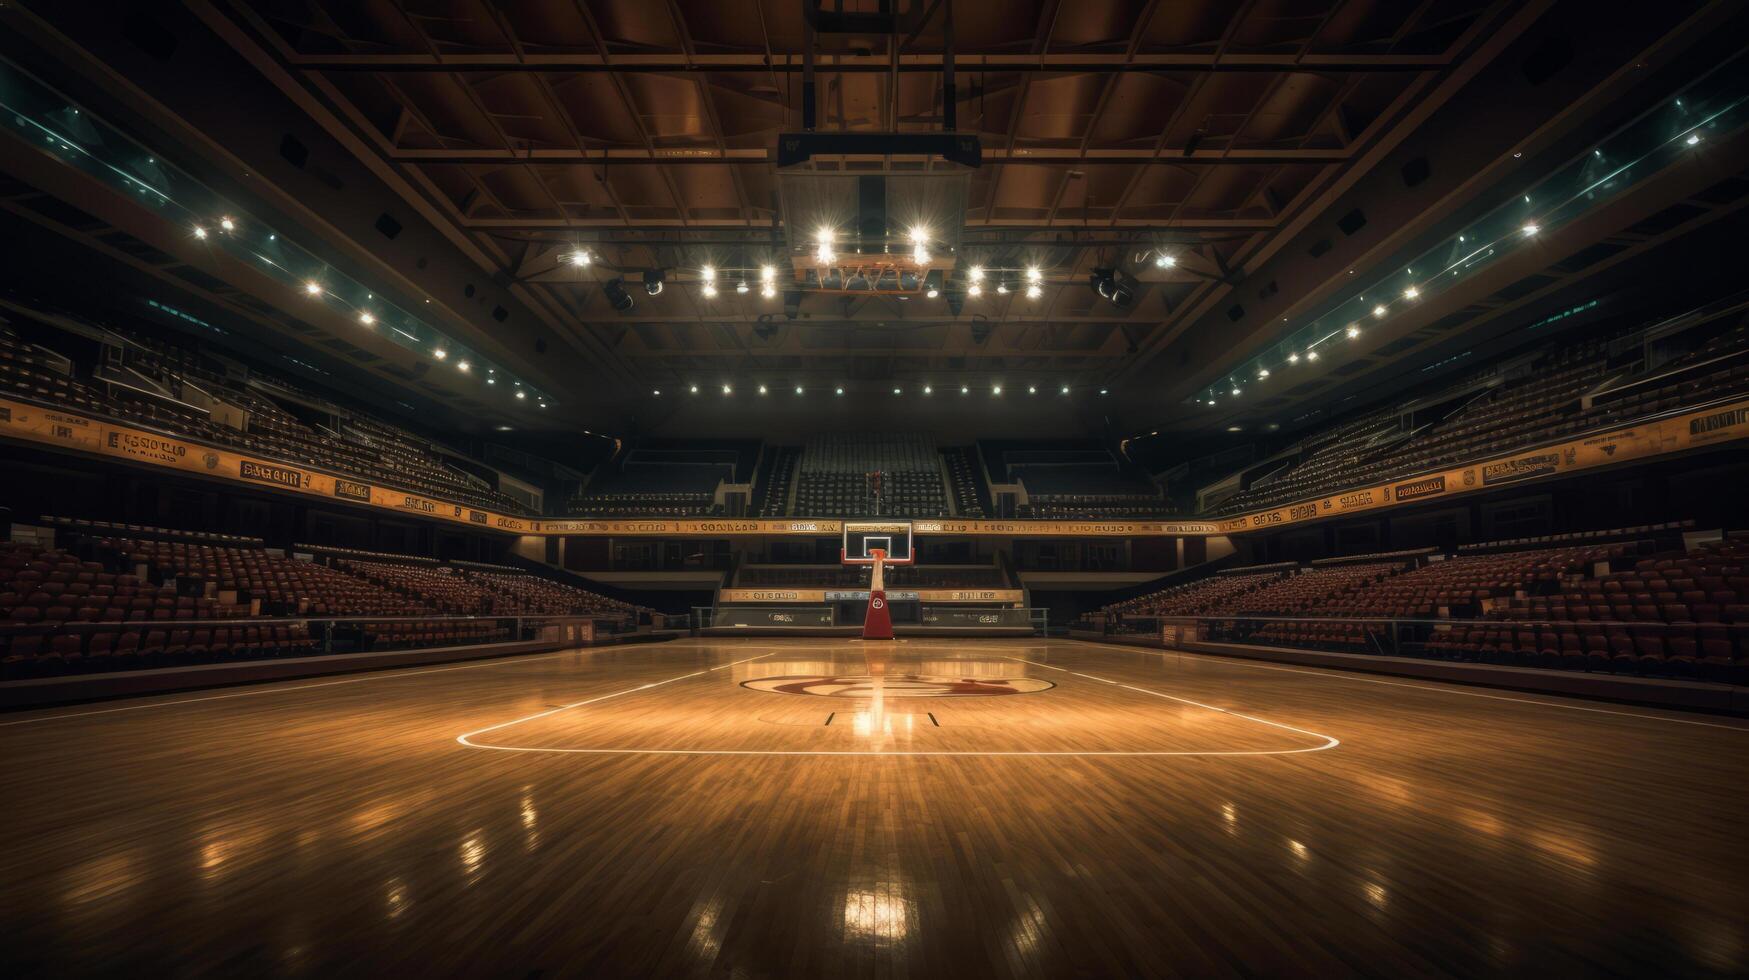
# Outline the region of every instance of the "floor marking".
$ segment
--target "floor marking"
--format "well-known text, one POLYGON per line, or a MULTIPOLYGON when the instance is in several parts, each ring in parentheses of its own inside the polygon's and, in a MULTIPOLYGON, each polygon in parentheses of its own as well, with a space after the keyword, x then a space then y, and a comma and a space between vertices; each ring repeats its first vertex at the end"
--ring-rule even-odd
MULTIPOLYGON (((5 721, 0 721, 0 727, 7 727, 145 709, 215 701, 277 693, 284 693, 379 680, 392 679, 487 667, 521 665, 555 657, 593 652, 608 648, 574 648, 545 654, 517 655, 487 659, 458 665, 417 670, 386 668, 364 671, 362 675, 289 687, 276 686, 282 682, 267 682, 254 686, 249 690, 209 696, 147 703, 5 721)), ((136 695, 147 698, 153 695, 136 695)))
POLYGON ((1472 697, 1578 711, 1728 730, 1749 734, 1749 726, 1732 725, 1547 701, 1455 689, 1451 686, 1410 683, 1369 677, 1352 676, 1352 672, 1336 668, 1310 669, 1259 663, 1242 658, 1202 653, 1197 651, 1159 650, 1071 639, 1075 642, 1094 646, 1104 652, 1115 652, 1120 649, 1160 657, 1189 656, 1228 665, 1315 676, 1327 679, 1405 688, 1449 695, 1472 697))
POLYGON ((835 717, 836 712, 831 712, 828 716, 824 724, 826 726, 830 726, 834 717, 835 717))
MULTIPOLYGON (((575 708, 582 707, 702 675, 708 671, 698 671, 624 689, 482 728, 457 736, 455 741, 469 748, 499 751, 544 754, 716 756, 942 757, 1118 757, 1263 756, 1299 754, 1328 750, 1342 744, 1335 737, 1097 677, 1109 684, 1227 714, 1265 725, 1324 740, 1324 744, 1296 749, 1268 750, 1211 750, 1207 751, 1115 750, 1054 751, 1048 750, 790 750, 531 747, 474 742, 472 738, 575 708)), ((712 671, 777 655, 778 650, 720 666, 712 671)), ((1004 658, 1047 668, 1051 666, 1002 654, 1004 658)))

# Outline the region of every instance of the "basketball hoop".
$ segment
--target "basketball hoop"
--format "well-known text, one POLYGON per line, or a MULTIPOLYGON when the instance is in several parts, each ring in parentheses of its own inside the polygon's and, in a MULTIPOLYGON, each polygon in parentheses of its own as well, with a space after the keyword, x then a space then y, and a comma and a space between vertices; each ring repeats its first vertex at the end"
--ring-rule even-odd
POLYGON ((911 565, 916 560, 912 548, 912 528, 909 521, 881 520, 847 520, 843 522, 844 542, 841 551, 841 563, 852 566, 865 565, 872 567, 868 605, 863 628, 863 639, 893 640, 891 614, 884 586, 884 571, 887 566, 911 565))
POLYGON ((872 563, 869 599, 863 627, 863 639, 892 640, 893 636, 890 611, 888 607, 884 587, 884 569, 887 559, 887 550, 880 548, 870 548, 869 553, 872 563))

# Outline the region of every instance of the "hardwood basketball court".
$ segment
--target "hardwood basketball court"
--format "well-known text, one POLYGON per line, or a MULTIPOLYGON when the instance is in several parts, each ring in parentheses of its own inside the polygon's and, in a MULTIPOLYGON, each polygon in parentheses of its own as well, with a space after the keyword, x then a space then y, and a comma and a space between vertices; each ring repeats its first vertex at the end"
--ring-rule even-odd
POLYGON ((1581 973, 1605 962, 1638 974, 1725 975, 1749 962, 1743 799, 1715 791, 1749 776, 1749 726, 1735 720, 1066 641, 829 641, 746 639, 562 653, 68 707, 0 719, 0 770, 14 845, 0 857, 8 972, 113 970, 250 973, 488 972, 511 975, 1085 975, 1581 973))

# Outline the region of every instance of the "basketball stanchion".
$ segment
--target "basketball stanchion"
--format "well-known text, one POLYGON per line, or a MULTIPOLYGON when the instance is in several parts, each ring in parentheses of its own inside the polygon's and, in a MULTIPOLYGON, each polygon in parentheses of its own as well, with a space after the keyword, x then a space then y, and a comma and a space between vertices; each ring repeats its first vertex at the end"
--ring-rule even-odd
POLYGON ((869 552, 873 560, 870 592, 862 635, 864 640, 890 640, 894 638, 884 585, 883 573, 887 554, 885 549, 875 548, 869 552))

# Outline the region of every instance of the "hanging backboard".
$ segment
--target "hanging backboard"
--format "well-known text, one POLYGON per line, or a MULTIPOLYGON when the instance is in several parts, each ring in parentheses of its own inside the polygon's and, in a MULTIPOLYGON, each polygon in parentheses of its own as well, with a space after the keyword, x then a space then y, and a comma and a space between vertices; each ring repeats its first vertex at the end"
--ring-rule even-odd
POLYGON ((870 565, 874 563, 873 550, 880 549, 886 552, 885 565, 903 565, 913 563, 912 538, 912 524, 908 521, 886 520, 844 520, 841 561, 848 565, 870 565))

